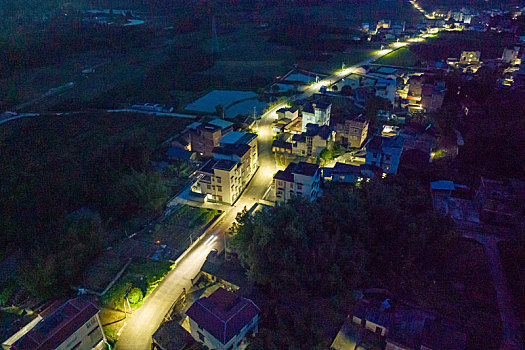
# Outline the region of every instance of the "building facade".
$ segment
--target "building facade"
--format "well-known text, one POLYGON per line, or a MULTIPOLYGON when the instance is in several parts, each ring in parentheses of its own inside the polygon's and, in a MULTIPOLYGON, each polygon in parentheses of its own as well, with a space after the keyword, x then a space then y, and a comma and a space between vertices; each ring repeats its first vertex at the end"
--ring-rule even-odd
POLYGON ((319 190, 321 172, 318 166, 314 164, 304 162, 290 163, 284 171, 278 171, 274 177, 273 186, 275 193, 276 202, 285 202, 292 198, 294 195, 302 196, 311 200, 315 200, 320 194, 320 188, 319 190))
POLYGON ((331 110, 332 104, 328 102, 321 100, 306 103, 303 107, 302 116, 302 132, 305 132, 308 124, 326 125, 330 125, 330 120, 331 110))
POLYGON ((222 120, 216 119, 206 123, 194 123, 188 126, 191 146, 191 151, 195 152, 206 157, 212 157, 214 148, 218 146, 221 138, 233 130, 233 123, 222 120))
POLYGON ((329 143, 334 140, 334 132, 327 125, 320 126, 316 124, 309 124, 307 127, 307 131, 297 135, 293 135, 292 140, 293 147, 292 148, 292 153, 298 156, 307 157, 319 157, 323 150, 328 147, 329 143))
POLYGON ((336 133, 335 140, 345 147, 352 147, 359 148, 366 139, 367 137, 369 124, 368 120, 364 120, 363 116, 359 115, 356 119, 346 119, 342 122, 336 124, 336 133))
POLYGON ((376 136, 371 140, 367 146, 366 158, 365 159, 365 164, 375 166, 382 168, 384 173, 391 174, 396 174, 403 149, 404 139, 401 137, 382 137, 376 136))
POLYGON ((258 158, 257 135, 252 133, 236 132, 230 132, 219 140, 219 145, 212 150, 213 158, 204 164, 197 172, 197 181, 192 187, 192 191, 206 195, 206 200, 210 200, 232 204, 236 201, 256 171, 258 166, 258 158))

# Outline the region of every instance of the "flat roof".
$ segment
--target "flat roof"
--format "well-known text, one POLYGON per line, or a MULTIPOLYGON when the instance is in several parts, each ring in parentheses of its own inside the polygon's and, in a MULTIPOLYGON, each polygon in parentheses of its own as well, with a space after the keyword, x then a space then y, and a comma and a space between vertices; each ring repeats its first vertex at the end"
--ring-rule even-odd
POLYGON ((214 125, 222 128, 223 129, 233 126, 233 123, 225 120, 219 119, 214 119, 210 121, 209 120, 208 124, 214 125))

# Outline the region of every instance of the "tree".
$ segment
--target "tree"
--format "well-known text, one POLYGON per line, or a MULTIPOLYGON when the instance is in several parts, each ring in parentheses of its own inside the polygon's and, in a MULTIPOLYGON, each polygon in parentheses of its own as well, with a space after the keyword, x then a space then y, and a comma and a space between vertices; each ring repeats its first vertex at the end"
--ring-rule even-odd
POLYGON ((392 109, 392 105, 389 100, 381 97, 376 96, 372 96, 366 103, 365 108, 365 112, 367 116, 371 121, 375 122, 379 110, 390 110, 392 109))
POLYGON ((332 84, 332 91, 334 91, 334 92, 338 91, 338 87, 335 83, 333 86, 332 84))
POLYGON ((347 96, 351 96, 353 91, 352 87, 349 85, 344 85, 341 90, 342 95, 347 96))

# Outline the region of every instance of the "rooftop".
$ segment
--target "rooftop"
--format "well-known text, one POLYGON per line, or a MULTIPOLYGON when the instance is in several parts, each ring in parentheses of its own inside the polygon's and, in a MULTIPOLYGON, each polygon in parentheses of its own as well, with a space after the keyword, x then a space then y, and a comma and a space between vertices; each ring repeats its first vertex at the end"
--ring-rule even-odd
POLYGON ((178 148, 174 147, 170 147, 166 152, 166 156, 171 159, 173 159, 190 160, 192 155, 193 155, 193 152, 178 148))
POLYGON ((186 313, 188 317, 195 321, 199 326, 207 331, 223 344, 227 344, 231 339, 241 331, 244 326, 251 324, 254 317, 258 315, 260 310, 250 299, 244 298, 237 295, 222 288, 219 288, 208 297, 202 298, 193 303, 186 313))
POLYGON ((233 126, 233 123, 230 122, 225 120, 219 119, 214 119, 210 121, 209 120, 208 124, 214 125, 219 127, 223 129, 225 129, 233 126))
POLYGON ((353 165, 339 162, 336 162, 335 166, 333 167, 332 174, 356 174, 360 175, 361 173, 360 167, 358 166, 353 165))
POLYGON ((42 349, 55 349, 66 340, 99 311, 95 305, 83 297, 69 300, 48 314, 30 330, 12 345, 12 349, 31 349, 35 350, 42 349))
POLYGON ((257 137, 257 134, 252 133, 238 132, 230 132, 221 138, 219 142, 222 144, 242 144, 242 143, 246 144, 250 142, 257 137))
POLYGON ((199 171, 202 172, 210 174, 214 174, 214 169, 220 170, 224 170, 229 171, 234 168, 236 164, 238 164, 239 163, 230 160, 222 159, 209 159, 203 166, 199 171))
POLYGON ((246 144, 240 143, 242 144, 226 144, 222 146, 216 147, 213 149, 213 153, 215 154, 230 155, 236 155, 240 157, 244 156, 246 153, 250 151, 251 147, 247 144, 246 144))

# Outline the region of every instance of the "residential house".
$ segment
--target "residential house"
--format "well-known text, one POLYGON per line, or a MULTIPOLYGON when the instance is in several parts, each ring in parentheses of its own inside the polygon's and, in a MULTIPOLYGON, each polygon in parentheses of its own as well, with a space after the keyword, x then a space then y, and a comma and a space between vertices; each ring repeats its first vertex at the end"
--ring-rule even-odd
POLYGON ((385 80, 381 79, 376 83, 375 88, 375 96, 383 98, 389 100, 394 105, 397 89, 397 84, 396 80, 385 80))
POLYGON ((345 350, 356 349, 359 344, 371 349, 394 350, 464 350, 466 346, 466 335, 458 330, 454 323, 424 310, 399 303, 399 305, 391 303, 390 298, 381 302, 361 299, 350 313, 333 342, 331 347, 337 350, 345 350))
POLYGON ((196 152, 206 157, 211 157, 213 153, 213 149, 219 145, 219 140, 224 136, 233 130, 233 123, 219 119, 215 119, 206 123, 194 122, 187 127, 190 135, 191 151, 196 152))
POLYGON ((315 200, 320 194, 319 186, 320 182, 320 170, 318 165, 304 162, 294 163, 292 161, 284 171, 281 170, 277 172, 273 179, 273 186, 275 193, 276 202, 284 202, 290 199, 295 195, 302 196, 311 200, 315 200))
POLYGON ((297 108, 295 107, 290 107, 288 108, 281 108, 276 111, 276 113, 278 117, 278 119, 282 119, 286 118, 290 120, 291 121, 295 120, 299 115, 299 112, 297 108))
POLYGON ((230 132, 219 140, 219 145, 212 150, 213 158, 204 164, 202 168, 197 171, 198 177, 197 183, 193 186, 197 192, 206 195, 206 199, 233 204, 246 186, 257 169, 258 163, 257 135, 252 133, 238 132, 230 132))
POLYGON ((513 48, 504 48, 503 54, 502 57, 502 61, 510 65, 514 65, 516 62, 518 58, 519 51, 520 47, 515 47, 513 48))
POLYGON ((336 134, 335 138, 337 142, 338 142, 345 147, 352 147, 359 148, 367 138, 369 123, 362 114, 360 114, 353 118, 346 118, 342 121, 336 124, 336 134))
POLYGON ((515 179, 511 179, 506 183, 481 177, 480 185, 476 193, 476 197, 480 214, 480 219, 486 223, 503 226, 518 226, 522 223, 525 212, 525 182, 515 179))
POLYGON ((293 144, 291 142, 287 142, 282 140, 274 140, 272 143, 272 152, 277 153, 293 154, 292 153, 293 144))
POLYGON ((194 161, 196 158, 196 153, 183 149, 175 147, 171 147, 166 151, 166 155, 168 159, 168 160, 173 161, 194 161))
POLYGON ((428 112, 433 112, 437 110, 442 106, 446 89, 445 90, 445 85, 444 81, 439 81, 432 84, 423 84, 421 91, 421 107, 428 112))
POLYGON ((244 188, 242 185, 240 163, 235 161, 224 159, 210 159, 197 171, 198 177, 198 181, 194 186, 196 191, 206 195, 205 200, 210 200, 233 204, 237 199, 244 188))
POLYGON ((328 146, 329 142, 334 140, 334 133, 329 126, 325 125, 320 126, 316 124, 308 124, 306 132, 292 136, 292 153, 298 156, 307 157, 319 157, 322 151, 328 146))
POLYGON ((478 65, 480 64, 481 52, 479 51, 463 51, 461 54, 459 62, 460 65, 478 65))
POLYGON ((241 132, 230 132, 219 140, 219 146, 213 149, 213 157, 216 159, 224 159, 234 161, 240 164, 241 176, 241 181, 243 188, 245 187, 257 169, 258 163, 257 134, 241 132))
POLYGON ((372 165, 382 168, 384 173, 391 174, 396 174, 403 149, 404 139, 401 137, 387 137, 375 136, 366 146, 367 150, 366 155, 365 164, 372 165))
POLYGON ((194 339, 211 349, 226 350, 231 350, 246 349, 249 337, 253 336, 257 333, 259 316, 260 310, 252 300, 239 296, 236 293, 228 291, 223 288, 219 288, 208 297, 203 297, 193 303, 186 313, 189 323, 190 332, 194 339))
POLYGON ((331 172, 331 177, 334 182, 352 183, 356 183, 362 176, 360 167, 353 165, 344 163, 336 162, 336 163, 331 172))
POLYGON ((312 102, 308 102, 303 105, 302 116, 302 132, 305 132, 308 124, 326 125, 330 125, 330 117, 332 104, 323 99, 318 99, 312 102))
POLYGON ((7 340, 2 345, 2 349, 21 350, 25 350, 29 349, 34 350, 52 349, 69 350, 73 349, 84 350, 92 349, 99 350, 106 349, 106 339, 99 316, 99 310, 95 305, 85 298, 79 297, 80 298, 71 299, 62 304, 59 302, 54 302, 31 322, 7 340))

